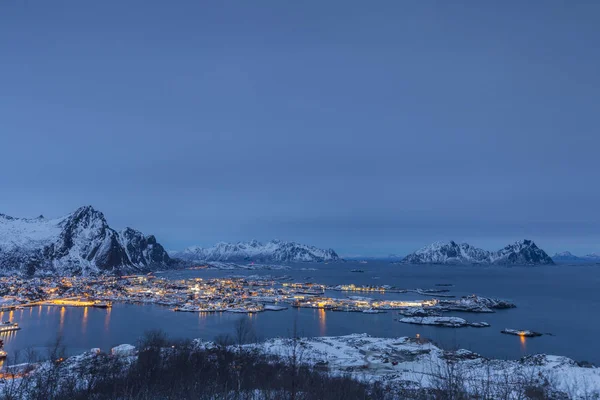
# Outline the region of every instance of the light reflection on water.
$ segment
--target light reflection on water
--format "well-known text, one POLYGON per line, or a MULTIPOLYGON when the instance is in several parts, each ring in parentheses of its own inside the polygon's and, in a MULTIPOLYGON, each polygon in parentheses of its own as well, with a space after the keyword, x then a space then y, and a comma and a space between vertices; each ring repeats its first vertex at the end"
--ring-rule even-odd
POLYGON ((109 332, 110 326, 110 319, 111 315, 112 307, 110 307, 106 309, 106 314, 104 320, 104 328, 105 332, 109 332))
POLYGON ((4 332, 0 333, 0 340, 3 340, 5 345, 9 344, 16 336, 18 331, 7 331, 9 332, 4 332))
MULTIPOLYGON (((412 267, 387 264, 360 266, 366 273, 358 275, 347 272, 354 267, 351 262, 340 265, 317 265, 318 271, 250 271, 244 274, 293 275, 295 281, 304 282, 303 274, 314 277, 314 281, 329 284, 379 284, 384 281, 395 286, 409 288, 433 288, 438 283, 450 283, 455 285, 449 289, 458 296, 475 293, 480 295, 510 299, 517 303, 518 309, 501 310, 493 314, 471 314, 449 313, 469 320, 489 322, 493 327, 481 329, 470 328, 454 329, 418 326, 398 323, 398 313, 372 314, 334 312, 323 310, 291 308, 285 311, 254 314, 250 317, 260 337, 289 336, 297 323, 298 334, 306 336, 341 335, 353 333, 367 333, 374 336, 399 337, 417 335, 431 339, 442 346, 466 348, 488 357, 507 358, 518 358, 526 354, 546 353, 569 356, 577 360, 587 359, 600 365, 600 345, 593 339, 600 335, 600 324, 589 318, 600 305, 600 300, 594 289, 600 281, 600 268, 562 267, 534 268, 520 268, 412 267), (529 339, 500 334, 503 328, 526 329, 555 334, 529 339), (581 339, 576 342, 569 340, 574 329, 581 339), (381 277, 380 281, 374 281, 371 275, 381 277)), ((69 352, 78 353, 97 346, 107 351, 114 345, 134 342, 148 329, 161 329, 174 338, 199 338, 210 340, 223 333, 232 334, 235 321, 242 315, 229 313, 196 313, 174 312, 165 306, 115 304, 112 309, 37 306, 37 313, 32 309, 0 313, 1 321, 9 318, 21 326, 23 330, 1 334, 9 355, 28 348, 45 349, 60 333, 69 352)), ((226 276, 232 272, 206 271, 193 271, 195 276, 208 277, 226 276)), ((193 276, 191 271, 173 274, 179 279, 193 276)), ((409 300, 420 298, 417 294, 406 294, 399 297, 409 300)), ((345 297, 352 294, 335 291, 336 296, 345 297)))
POLYGON ((85 334, 86 332, 88 316, 88 309, 87 305, 84 309, 82 321, 82 334, 85 334))
POLYGON ((60 309, 60 317, 59 332, 61 333, 63 332, 65 316, 66 309, 63 305, 60 309))
POLYGON ((319 320, 319 324, 320 332, 319 330, 320 336, 325 336, 326 334, 326 312, 324 309, 320 309, 318 310, 319 320))

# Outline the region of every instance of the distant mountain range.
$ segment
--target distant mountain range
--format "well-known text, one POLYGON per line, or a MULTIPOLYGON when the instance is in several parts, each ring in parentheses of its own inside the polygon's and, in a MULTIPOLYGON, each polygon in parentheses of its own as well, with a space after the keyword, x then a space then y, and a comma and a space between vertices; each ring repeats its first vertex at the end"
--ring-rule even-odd
POLYGON ((556 262, 588 262, 595 263, 600 262, 600 254, 596 253, 592 253, 584 256, 578 256, 574 255, 568 251, 557 253, 552 256, 552 259, 556 262))
MULTIPOLYGON (((274 240, 264 243, 256 241, 232 243, 221 243, 205 248, 196 246, 168 254, 153 235, 146 235, 132 228, 116 231, 109 226, 103 214, 90 206, 84 206, 63 217, 48 220, 42 216, 35 218, 17 218, 0 214, 0 274, 42 275, 46 274, 67 275, 86 275, 102 273, 127 273, 144 272, 184 266, 190 263, 207 261, 274 263, 299 262, 333 262, 342 260, 333 249, 323 249, 299 243, 274 240)), ((466 243, 458 244, 454 241, 433 243, 403 258, 401 262, 408 264, 551 264, 555 262, 600 262, 600 254, 595 253, 580 257, 567 252, 557 253, 551 258, 531 240, 522 240, 493 252, 477 248, 466 243)), ((394 255, 388 259, 399 257, 394 255)))
POLYGON ((211 261, 246 262, 250 261, 263 263, 268 262, 320 262, 339 261, 340 259, 336 252, 332 249, 320 249, 316 247, 297 243, 274 240, 264 243, 255 240, 248 242, 228 243, 222 242, 210 247, 204 248, 196 246, 190 247, 180 252, 170 252, 171 256, 187 261, 199 262, 206 261, 211 261))
POLYGON ((531 240, 522 240, 509 245, 497 251, 493 252, 474 247, 466 243, 459 244, 453 241, 447 242, 437 242, 423 248, 405 257, 401 262, 405 264, 498 264, 529 265, 546 265, 555 263, 550 257, 531 240))
POLYGON ((147 271, 171 267, 175 263, 152 235, 147 236, 131 228, 127 228, 119 232, 109 226, 103 214, 90 206, 84 206, 61 218, 47 219, 42 216, 35 218, 17 218, 0 214, 0 273, 14 273, 28 275, 38 274, 85 275, 100 273, 123 273, 147 271))

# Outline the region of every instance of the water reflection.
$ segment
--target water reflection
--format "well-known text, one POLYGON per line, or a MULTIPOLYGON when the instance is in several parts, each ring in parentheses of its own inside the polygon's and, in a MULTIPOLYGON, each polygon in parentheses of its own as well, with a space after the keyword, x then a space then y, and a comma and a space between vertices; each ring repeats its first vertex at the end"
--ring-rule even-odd
POLYGON ((3 340, 5 344, 6 344, 10 343, 12 339, 16 336, 16 332, 18 331, 6 331, 8 332, 4 332, 0 333, 0 340, 3 340))
POLYGON ((319 308, 318 312, 319 322, 320 335, 325 337, 326 331, 326 312, 323 308, 319 308))
POLYGON ((111 311, 112 307, 108 307, 106 310, 106 315, 104 321, 104 328, 106 332, 109 332, 110 322, 111 311))
MULTIPOLYGON (((478 330, 457 331, 439 328, 419 328, 392 320, 394 315, 367 316, 356 313, 335 313, 324 310, 290 309, 279 313, 267 312, 258 315, 257 328, 264 337, 289 336, 294 320, 298 318, 299 332, 305 336, 328 335, 342 335, 362 331, 375 336, 412 336, 419 333, 449 347, 465 347, 489 357, 508 358, 519 358, 526 352, 543 352, 551 354, 561 354, 580 359, 590 358, 600 364, 598 344, 590 338, 600 332, 600 325, 587 321, 584 325, 582 315, 569 312, 577 305, 591 316, 598 299, 590 284, 600 279, 600 269, 584 269, 581 274, 567 273, 558 268, 549 270, 541 275, 537 270, 513 268, 503 269, 444 268, 431 266, 427 271, 410 267, 400 270, 386 263, 378 266, 377 274, 383 282, 404 287, 433 287, 438 281, 461 282, 452 291, 458 296, 474 292, 508 298, 529 306, 487 315, 485 320, 495 326, 524 326, 532 329, 537 327, 531 324, 532 306, 538 316, 548 319, 548 329, 557 335, 552 339, 534 339, 530 345, 528 338, 510 338, 495 332, 488 334, 478 330), (545 292, 526 289, 547 286, 537 285, 541 278, 553 283, 558 282, 567 295, 562 299, 548 299, 545 292), (571 330, 578 330, 578 340, 572 341, 571 330), (584 342, 590 346, 578 346, 584 342)), ((87 348, 98 347, 108 350, 110 345, 134 342, 145 330, 161 328, 173 337, 203 338, 209 340, 222 333, 231 335, 236 318, 235 314, 199 313, 197 317, 184 313, 173 313, 169 308, 155 305, 131 305, 114 303, 115 321, 111 321, 111 310, 88 309, 87 325, 91 326, 82 336, 82 318, 84 310, 71 311, 71 320, 65 321, 63 333, 68 340, 68 348, 76 354, 87 348)), ((42 347, 57 336, 59 320, 55 314, 60 312, 56 306, 45 308, 36 304, 31 317, 25 312, 20 320, 20 313, 15 312, 15 319, 23 329, 14 335, 6 350, 10 353, 31 347, 42 347)), ((296 280, 301 282, 309 274, 315 277, 315 281, 330 284, 348 283, 367 284, 372 283, 370 272, 363 274, 349 273, 347 267, 316 265, 323 272, 285 271, 296 280)), ((388 294, 385 298, 413 300, 413 294, 388 294)), ((214 271, 201 271, 208 277, 221 277, 232 272, 214 271)), ((271 271, 262 272, 250 271, 242 274, 275 274, 271 271)), ((186 271, 179 274, 201 274, 196 271, 186 271)), ((5 321, 10 313, 6 309, 2 316, 5 321)))
POLYGON ((65 315, 66 309, 63 305, 60 310, 60 319, 59 328, 59 332, 62 333, 64 326, 65 315))
POLYGON ((209 314, 210 313, 204 312, 199 312, 198 315, 199 319, 198 320, 198 326, 199 330, 203 330, 205 327, 207 323, 207 318, 209 314))
POLYGON ((82 322, 82 333, 85 334, 86 332, 88 317, 88 307, 84 307, 82 322))

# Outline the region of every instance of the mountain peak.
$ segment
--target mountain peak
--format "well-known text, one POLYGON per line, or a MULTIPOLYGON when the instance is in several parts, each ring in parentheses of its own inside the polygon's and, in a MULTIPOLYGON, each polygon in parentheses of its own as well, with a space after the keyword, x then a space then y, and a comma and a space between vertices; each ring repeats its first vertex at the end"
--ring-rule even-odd
POLYGON ((72 214, 73 215, 101 215, 103 216, 102 212, 96 210, 93 206, 89 205, 85 205, 76 209, 72 214))
POLYGON ((155 267, 169 266, 170 258, 152 235, 145 237, 141 232, 129 228, 119 233, 109 226, 103 213, 90 206, 83 206, 64 217, 50 220, 40 217, 31 219, 7 217, 0 220, 0 270, 8 270, 18 273, 33 274, 37 271, 67 275, 91 274, 100 272, 145 270, 155 267))
POLYGON ((532 240, 528 239, 523 239, 518 241, 517 242, 516 240, 515 245, 533 247, 537 247, 535 243, 532 240))
POLYGON ((562 262, 576 262, 585 261, 585 257, 579 257, 575 255, 568 251, 565 251, 554 254, 551 258, 555 261, 562 262))
POLYGON ((101 225, 108 225, 103 213, 97 210, 88 204, 87 206, 80 207, 70 214, 67 219, 70 223, 74 224, 78 224, 91 225, 97 223, 101 225))
POLYGON ((467 243, 463 243, 459 245, 455 241, 445 242, 436 242, 417 251, 405 257, 401 263, 424 264, 520 264, 526 265, 531 264, 553 264, 552 260, 543 250, 539 249, 533 241, 528 239, 523 239, 510 244, 498 251, 492 252, 477 248, 467 243))
POLYGON ((190 261, 230 261, 281 262, 308 262, 339 261, 339 256, 331 249, 320 249, 315 247, 292 242, 286 242, 278 240, 272 240, 264 244, 255 240, 248 242, 239 242, 234 244, 221 242, 212 247, 204 248, 197 246, 189 247, 182 252, 178 252, 172 253, 174 257, 178 257, 190 261))
POLYGON ((553 257, 570 257, 574 256, 571 252, 567 251, 565 251, 561 252, 555 253, 553 257))

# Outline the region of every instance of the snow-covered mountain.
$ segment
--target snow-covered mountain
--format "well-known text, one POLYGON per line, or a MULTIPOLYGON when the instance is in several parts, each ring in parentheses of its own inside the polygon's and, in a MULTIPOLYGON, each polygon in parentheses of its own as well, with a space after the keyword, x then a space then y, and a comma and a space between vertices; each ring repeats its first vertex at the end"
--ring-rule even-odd
POLYGON ((190 247, 180 252, 174 252, 170 255, 188 261, 244 261, 267 262, 316 262, 337 261, 341 259, 333 249, 320 249, 315 247, 294 242, 287 242, 275 240, 264 243, 254 240, 249 242, 227 243, 223 242, 219 243, 212 247, 204 248, 196 246, 190 247))
POLYGON ((556 262, 579 261, 583 260, 582 259, 582 257, 579 257, 575 255, 568 251, 562 251, 564 252, 557 253, 552 256, 552 259, 556 262))
POLYGON ((491 253, 492 263, 501 264, 523 264, 521 265, 537 264, 546 265, 554 263, 547 253, 538 247, 536 245, 533 241, 525 239, 506 246, 506 247, 496 252, 491 253))
POLYGON ((593 253, 582 256, 577 256, 573 254, 568 251, 557 253, 551 257, 555 262, 568 263, 596 263, 600 262, 600 254, 596 253, 593 253))
POLYGON ((458 244, 453 241, 449 242, 436 242, 420 249, 413 253, 406 256, 401 263, 419 264, 423 263, 432 264, 469 264, 490 263, 490 252, 476 248, 466 243, 458 244))
POLYGON ((47 219, 42 216, 35 218, 17 218, 0 214, 0 273, 19 273, 31 275, 35 273, 50 273, 69 275, 90 274, 104 272, 122 272, 145 271, 157 268, 165 268, 172 263, 167 253, 152 235, 146 236, 140 232, 130 228, 118 232, 109 226, 103 214, 90 206, 84 206, 69 215, 55 219, 47 219))
POLYGON ((521 264, 525 265, 538 264, 544 265, 553 263, 552 259, 541 249, 537 247, 533 241, 529 240, 522 240, 509 245, 498 251, 492 252, 474 247, 466 243, 458 244, 454 241, 446 242, 437 242, 423 248, 405 257, 401 262, 407 264, 521 264))

